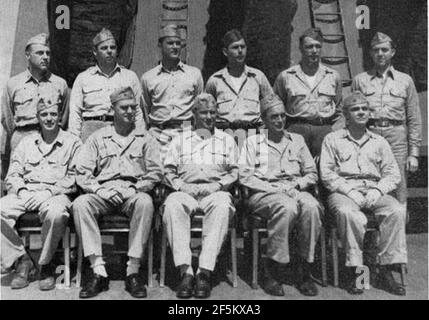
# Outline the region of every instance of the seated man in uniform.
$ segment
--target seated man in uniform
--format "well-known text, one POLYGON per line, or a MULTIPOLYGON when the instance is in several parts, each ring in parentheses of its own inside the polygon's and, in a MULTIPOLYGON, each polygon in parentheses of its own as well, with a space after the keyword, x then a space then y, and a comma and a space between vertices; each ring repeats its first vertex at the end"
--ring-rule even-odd
POLYGON ((347 123, 346 128, 327 135, 323 143, 320 162, 321 178, 325 186, 331 193, 328 199, 329 211, 335 214, 339 237, 346 251, 346 265, 349 269, 350 282, 348 286, 348 292, 352 294, 360 294, 364 292, 357 285, 355 268, 363 265, 362 251, 367 220, 366 214, 374 214, 379 222, 380 235, 377 258, 380 265, 379 283, 382 288, 396 295, 405 295, 405 289, 395 282, 392 273, 392 264, 407 263, 407 254, 405 230, 406 210, 390 193, 396 189, 401 179, 400 172, 388 142, 382 137, 366 129, 370 113, 369 105, 364 95, 359 92, 353 92, 351 96, 344 100, 344 113, 347 123))
POLYGON ((113 108, 114 118, 113 124, 100 129, 90 136, 83 146, 76 162, 77 182, 86 194, 80 196, 73 202, 73 211, 75 224, 83 247, 84 256, 89 258, 92 270, 92 277, 84 284, 79 296, 83 298, 90 298, 108 289, 109 282, 105 268, 102 254, 101 237, 97 219, 101 215, 105 215, 120 212, 130 217, 129 248, 128 253, 129 259, 127 267, 126 290, 134 297, 143 298, 147 295, 145 287, 138 273, 145 245, 148 239, 151 228, 151 223, 154 209, 152 199, 148 194, 161 179, 161 172, 158 148, 156 143, 143 127, 137 127, 135 121, 138 105, 133 90, 128 86, 114 91, 110 97, 113 108))
POLYGON ((311 277, 311 269, 314 258, 315 245, 320 233, 322 209, 319 203, 307 190, 317 183, 317 171, 315 163, 301 135, 290 133, 285 130, 286 113, 283 103, 278 96, 272 95, 261 101, 262 118, 268 131, 249 137, 246 142, 240 157, 240 183, 250 189, 249 208, 251 213, 267 219, 268 234, 267 253, 268 258, 265 269, 264 291, 272 295, 281 296, 285 294, 282 285, 277 276, 282 265, 290 262, 289 247, 289 234, 295 224, 298 229, 299 267, 297 283, 299 291, 306 296, 316 296, 318 291, 311 277))
POLYGON ((169 186, 175 191, 168 196, 164 204, 163 221, 174 259, 175 265, 180 268, 181 282, 177 291, 177 298, 189 298, 194 294, 198 298, 208 298, 211 292, 210 276, 215 267, 216 259, 228 230, 229 219, 234 215, 235 211, 232 201, 232 197, 228 190, 238 177, 238 170, 235 159, 236 145, 232 137, 214 128, 217 112, 215 99, 209 94, 204 93, 196 97, 193 107, 194 125, 192 130, 186 130, 172 141, 164 163, 166 180, 169 186), (191 263, 192 253, 190 247, 190 222, 192 213, 199 208, 204 212, 202 238, 202 247, 199 259, 199 265, 195 278, 191 263))
POLYGON ((1 213, 1 264, 4 269, 10 268, 16 261, 16 266, 11 285, 12 289, 20 289, 29 285, 29 274, 33 266, 33 262, 27 253, 23 244, 14 227, 18 218, 28 212, 38 212, 42 223, 42 248, 39 260, 40 270, 39 289, 44 290, 50 290, 56 287, 54 278, 55 266, 52 265, 51 260, 64 233, 68 220, 71 203, 69 196, 76 191, 75 184, 75 173, 72 160, 81 143, 79 139, 73 135, 63 131, 59 127, 61 111, 61 100, 56 100, 57 95, 54 91, 53 94, 38 100, 36 116, 41 130, 23 138, 13 152, 9 170, 6 180, 8 195, 0 199, 1 213))

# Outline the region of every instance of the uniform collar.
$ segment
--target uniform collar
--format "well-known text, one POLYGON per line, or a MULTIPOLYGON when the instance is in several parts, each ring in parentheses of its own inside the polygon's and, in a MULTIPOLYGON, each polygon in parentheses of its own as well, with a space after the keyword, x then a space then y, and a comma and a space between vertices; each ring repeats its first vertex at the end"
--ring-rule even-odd
MULTIPOLYGON (((192 139, 196 139, 205 140, 207 139, 203 139, 197 134, 196 130, 189 130, 188 134, 187 135, 185 130, 184 134, 185 132, 185 140, 192 139)), ((211 135, 210 139, 221 140, 223 140, 223 132, 216 128, 215 128, 214 133, 211 135)))
MULTIPOLYGON (((107 75, 101 69, 97 63, 91 71, 92 74, 100 73, 98 74, 107 75)), ((118 71, 118 72, 121 71, 122 67, 118 64, 116 64, 116 65, 109 76, 113 75, 114 73, 118 71)))
MULTIPOLYGON (((52 144, 53 145, 57 144, 63 145, 65 137, 64 136, 64 131, 60 128, 57 136, 52 144)), ((40 145, 42 143, 43 139, 40 129, 36 134, 35 140, 34 140, 36 145, 40 145)))
MULTIPOLYGON (((387 73, 387 76, 392 78, 392 80, 394 80, 396 76, 397 71, 396 71, 392 65, 387 69, 386 75, 387 73)), ((383 76, 379 73, 378 73, 376 69, 374 67, 369 73, 370 77, 371 76, 370 80, 372 80, 376 78, 380 78, 383 76)))
MULTIPOLYGON (((213 75, 216 77, 220 77, 224 79, 226 79, 230 76, 227 67, 224 67, 224 68, 220 70, 213 75)), ((246 77, 255 77, 256 75, 256 73, 252 71, 252 69, 246 65, 244 67, 244 73, 246 77)))
POLYGON ((39 82, 43 81, 50 82, 50 79, 52 74, 49 70, 40 81, 33 77, 33 76, 28 68, 27 68, 24 74, 25 83, 31 80, 38 83, 39 82))
MULTIPOLYGON (((102 137, 105 138, 110 138, 116 133, 113 124, 108 125, 110 126, 106 126, 104 132, 102 133, 102 137)), ((147 132, 142 126, 137 126, 136 124, 136 128, 128 135, 131 136, 145 136, 147 132)))
MULTIPOLYGON (((346 138, 354 141, 356 139, 353 139, 348 128, 343 128, 341 134, 341 138, 345 139, 346 138)), ((370 138, 374 139, 378 136, 376 134, 372 132, 367 129, 366 128, 365 134, 370 138)))
POLYGON ((313 89, 317 87, 325 76, 334 72, 324 65, 320 63, 319 62, 319 67, 317 71, 314 76, 315 76, 315 85, 314 87, 310 87, 309 83, 307 81, 307 77, 303 70, 302 71, 301 63, 294 67, 289 70, 288 69, 288 73, 295 74, 297 78, 299 78, 308 88, 313 89))
MULTIPOLYGON (((172 71, 170 71, 165 68, 164 67, 162 63, 162 60, 159 64, 158 69, 157 75, 158 73, 158 75, 162 73, 163 72, 169 73, 172 71)), ((180 62, 177 65, 178 70, 179 70, 183 72, 185 71, 184 68, 185 68, 184 65, 185 65, 182 61, 178 61, 180 62)))

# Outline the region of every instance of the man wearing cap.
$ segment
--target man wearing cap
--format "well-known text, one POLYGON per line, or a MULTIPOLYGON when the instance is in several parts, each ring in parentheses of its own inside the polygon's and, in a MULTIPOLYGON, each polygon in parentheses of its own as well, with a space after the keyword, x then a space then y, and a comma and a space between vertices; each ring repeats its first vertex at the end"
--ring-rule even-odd
POLYGON ((289 235, 292 229, 296 226, 298 231, 299 264, 297 282, 298 290, 305 296, 316 296, 318 291, 311 277, 311 270, 314 259, 315 246, 320 233, 322 209, 318 201, 309 193, 309 189, 316 184, 318 177, 315 163, 301 135, 290 133, 284 129, 286 118, 285 106, 278 96, 272 95, 261 101, 261 110, 266 129, 257 135, 250 136, 247 140, 241 154, 239 163, 240 167, 239 178, 241 184, 250 189, 250 196, 248 200, 249 212, 260 217, 267 219, 268 236, 267 249, 267 259, 265 267, 265 277, 263 287, 266 292, 272 295, 281 296, 285 295, 279 276, 282 266, 290 262, 289 235))
POLYGON ((393 264, 407 263, 407 254, 405 230, 406 212, 404 207, 390 194, 397 186, 400 181, 400 172, 388 142, 383 137, 366 129, 370 114, 370 110, 368 102, 363 94, 355 91, 344 100, 344 113, 347 124, 346 128, 329 134, 323 142, 320 161, 320 172, 323 183, 331 193, 328 198, 329 211, 335 215, 340 240, 346 251, 346 265, 349 269, 349 276, 350 282, 347 287, 348 292, 352 294, 360 294, 364 291, 358 287, 358 276, 356 268, 363 265, 362 251, 367 220, 366 214, 374 214, 379 224, 379 235, 377 259, 380 265, 379 285, 388 292, 398 295, 405 295, 405 289, 394 280, 392 273, 393 264))
POLYGON ((39 101, 36 107, 36 117, 41 129, 23 138, 13 152, 9 170, 6 180, 8 195, 0 199, 1 215, 1 266, 6 269, 12 267, 15 263, 15 272, 12 277, 11 289, 20 289, 29 285, 29 275, 34 266, 32 261, 26 251, 21 239, 14 228, 19 217, 29 212, 38 212, 42 225, 42 247, 39 262, 40 267, 39 288, 43 290, 50 290, 55 288, 55 266, 52 265, 51 260, 64 233, 68 220, 71 203, 70 196, 76 191, 75 184, 75 172, 72 160, 81 144, 78 138, 64 131, 59 128, 61 102, 54 97, 39 97, 39 101))
POLYGON ((162 60, 159 65, 143 74, 141 79, 143 94, 143 107, 148 114, 151 134, 156 138, 161 147, 161 161, 166 157, 167 146, 172 139, 182 131, 182 127, 188 123, 192 118, 192 105, 195 97, 203 91, 203 79, 200 71, 198 68, 184 64, 180 59, 182 45, 182 41, 179 28, 175 25, 166 25, 160 32, 158 43, 162 56, 162 60))
POLYGON ((332 125, 340 119, 341 115, 342 83, 338 72, 320 63, 323 38, 320 28, 312 28, 305 31, 299 38, 302 60, 299 64, 281 72, 277 78, 274 85, 274 92, 280 96, 286 107, 286 113, 288 117, 288 131, 300 134, 304 137, 306 143, 314 157, 320 154, 320 149, 324 136, 328 133, 332 131, 332 125))
POLYGON ((361 92, 367 97, 370 109, 370 117, 368 124, 370 130, 384 137, 391 146, 401 173, 401 181, 396 192, 396 197, 402 204, 406 205, 407 197, 407 171, 414 172, 418 169, 419 148, 421 144, 422 126, 418 95, 413 81, 410 76, 395 69, 392 64, 392 59, 396 52, 392 39, 384 33, 377 32, 371 42, 371 54, 374 64, 373 69, 356 76, 353 81, 352 88, 361 92))
MULTIPOLYGON (((96 61, 96 65, 79 74, 75 80, 71 93, 70 102, 69 131, 78 136, 85 142, 92 133, 101 128, 112 123, 113 117, 112 106, 109 97, 114 90, 121 87, 127 86, 131 87, 138 103, 141 96, 141 87, 137 75, 132 71, 118 64, 117 60, 118 52, 117 44, 112 32, 104 28, 93 38, 93 54, 96 61)), ((140 126, 145 126, 141 120, 143 119, 141 107, 136 109, 136 121, 138 121, 140 126)))
POLYGON ((115 90, 110 96, 113 112, 114 123, 98 130, 88 138, 76 160, 77 182, 85 194, 78 197, 73 204, 73 212, 75 224, 83 247, 84 256, 89 258, 93 273, 80 292, 80 298, 88 298, 98 295, 101 291, 108 290, 109 282, 103 260, 101 236, 97 221, 98 216, 119 212, 129 217, 130 223, 127 275, 124 288, 134 297, 139 298, 147 297, 146 289, 139 274, 140 263, 151 228, 151 223, 154 209, 152 199, 148 194, 161 179, 161 168, 159 164, 159 152, 154 138, 142 127, 134 121, 139 107, 132 87, 123 87, 115 90))
POLYGON ((234 29, 227 32, 223 38, 223 54, 228 60, 227 66, 211 76, 207 82, 205 90, 216 98, 218 105, 218 120, 217 127, 221 129, 255 129, 261 127, 262 123, 260 116, 260 100, 273 93, 271 86, 266 77, 260 70, 246 66, 245 61, 247 52, 247 48, 245 40, 240 31, 234 29))
MULTIPOLYGON (((67 119, 62 119, 62 114, 66 115, 65 109, 67 105, 68 98, 68 88, 65 80, 53 74, 49 70, 49 65, 51 57, 49 39, 47 34, 42 33, 29 39, 25 47, 25 54, 28 66, 27 70, 9 79, 5 88, 2 93, 0 105, 1 109, 1 122, 4 129, 1 149, 5 158, 8 158, 10 152, 12 152, 23 137, 37 132, 39 127, 37 116, 37 104, 41 95, 57 96, 55 99, 59 101, 59 110, 60 123, 64 128, 67 124, 67 119)), ((3 168, 6 174, 7 168, 3 168)))
POLYGON ((236 145, 232 136, 215 129, 217 111, 215 98, 208 93, 203 93, 194 100, 193 107, 194 124, 191 130, 185 130, 170 143, 164 164, 166 182, 175 191, 167 197, 164 205, 163 222, 172 251, 175 265, 180 268, 181 282, 177 290, 177 298, 189 298, 193 295, 198 298, 206 298, 210 296, 211 289, 210 276, 215 267, 216 260, 228 230, 229 221, 235 213, 231 195, 228 190, 238 177, 238 168, 236 162, 236 145), (195 278, 191 263, 192 255, 190 247, 190 231, 191 217, 197 209, 204 212, 202 236, 202 245, 197 272, 195 278))

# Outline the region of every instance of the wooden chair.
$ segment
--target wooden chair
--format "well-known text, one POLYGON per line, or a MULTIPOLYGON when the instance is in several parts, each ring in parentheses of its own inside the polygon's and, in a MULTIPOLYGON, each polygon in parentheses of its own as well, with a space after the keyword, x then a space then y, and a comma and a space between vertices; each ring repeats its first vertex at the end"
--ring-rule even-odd
MULTIPOLYGON (((16 228, 18 232, 24 239, 24 245, 27 251, 28 251, 30 244, 30 234, 41 234, 42 227, 42 223, 39 216, 38 212, 28 212, 21 216, 18 220, 16 224, 16 228)), ((70 287, 70 227, 71 226, 67 225, 62 239, 62 246, 64 262, 64 283, 66 287, 70 287)))
MULTIPOLYGON (((118 213, 119 214, 104 215, 99 218, 98 223, 101 235, 107 235, 128 234, 130 229, 129 222, 130 224, 129 218, 122 214, 118 213)), ((154 231, 152 226, 148 240, 147 247, 147 259, 148 287, 153 288, 153 263, 154 231)), ((80 287, 82 275, 83 249, 82 243, 79 240, 76 280, 76 286, 80 287)), ((154 203, 155 211, 155 216, 160 204, 160 191, 159 186, 156 186, 151 194, 154 203)), ((127 251, 125 250, 116 249, 109 252, 113 253, 127 253, 127 251)))
MULTIPOLYGON (((228 231, 230 239, 231 258, 232 268, 232 285, 235 289, 238 285, 237 270, 237 251, 236 242, 237 244, 236 215, 229 221, 229 229, 228 231)), ((160 287, 164 287, 165 285, 166 256, 167 250, 167 244, 168 244, 166 231, 162 227, 161 248, 161 254, 160 277, 160 287)), ((202 229, 204 214, 201 210, 197 210, 192 214, 191 225, 191 236, 198 236, 200 239, 202 234, 202 229)), ((238 187, 233 187, 231 192, 233 196, 233 202, 236 209, 240 200, 238 187)))
MULTIPOLYGON (((248 231, 252 248, 252 275, 251 286, 254 290, 259 288, 258 281, 260 250, 261 239, 260 235, 267 234, 267 219, 265 219, 255 215, 249 214, 249 212, 245 209, 243 213, 245 216, 243 220, 243 228, 248 231)), ((327 273, 326 244, 325 229, 323 224, 320 231, 320 239, 319 237, 321 252, 322 286, 327 287, 327 273)), ((242 189, 243 194, 242 197, 243 198, 244 208, 247 208, 247 201, 249 197, 249 189, 244 187, 242 189)))
MULTIPOLYGON (((332 257, 333 273, 333 277, 334 287, 339 287, 339 263, 338 246, 337 229, 336 225, 334 221, 334 217, 330 216, 329 215, 330 234, 331 240, 330 238, 331 243, 332 257)), ((367 227, 365 235, 366 237, 370 233, 375 233, 375 238, 378 238, 379 234, 379 230, 375 215, 367 212, 365 213, 368 220, 367 227)), ((407 274, 406 264, 400 264, 400 272, 401 282, 403 286, 406 286, 406 272, 407 274)))

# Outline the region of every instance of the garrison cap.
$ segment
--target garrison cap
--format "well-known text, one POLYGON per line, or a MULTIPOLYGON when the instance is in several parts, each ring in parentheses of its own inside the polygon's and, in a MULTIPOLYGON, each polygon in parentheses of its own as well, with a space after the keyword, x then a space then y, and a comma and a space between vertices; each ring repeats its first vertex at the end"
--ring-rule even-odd
POLYGON ((30 38, 26 44, 25 49, 27 49, 30 45, 34 44, 38 44, 46 46, 50 47, 49 46, 49 36, 45 33, 41 33, 37 35, 30 38))
POLYGON ((93 44, 95 47, 99 44, 107 40, 113 39, 114 41, 115 39, 111 31, 105 28, 103 28, 93 39, 93 44))
POLYGON ((110 96, 110 100, 112 104, 112 105, 117 102, 119 101, 126 100, 133 100, 133 103, 136 104, 136 101, 134 93, 131 87, 122 87, 114 90, 112 94, 110 96))
POLYGON ((353 91, 349 96, 344 99, 343 106, 343 110, 347 110, 348 108, 353 106, 355 105, 368 104, 368 102, 365 96, 359 91, 353 91))
POLYGON ((205 105, 209 105, 211 104, 215 106, 217 105, 216 99, 210 94, 208 93, 200 93, 195 99, 193 103, 192 108, 194 110, 201 106, 205 105))
POLYGON ((158 39, 160 40, 166 37, 176 37, 181 39, 181 34, 179 29, 177 25, 171 24, 165 26, 160 30, 159 34, 159 38, 158 39))
POLYGON ((268 95, 268 96, 261 100, 260 104, 261 114, 263 114, 265 113, 270 109, 278 105, 282 105, 284 106, 283 102, 279 97, 278 95, 274 94, 270 95, 268 95))
POLYGON ((393 43, 393 41, 388 35, 381 32, 377 32, 374 36, 371 41, 371 47, 382 43, 387 42, 393 43))
POLYGON ((322 43, 323 41, 323 36, 322 32, 320 28, 310 28, 306 30, 305 30, 303 34, 302 34, 299 39, 301 43, 305 37, 309 37, 322 43))

